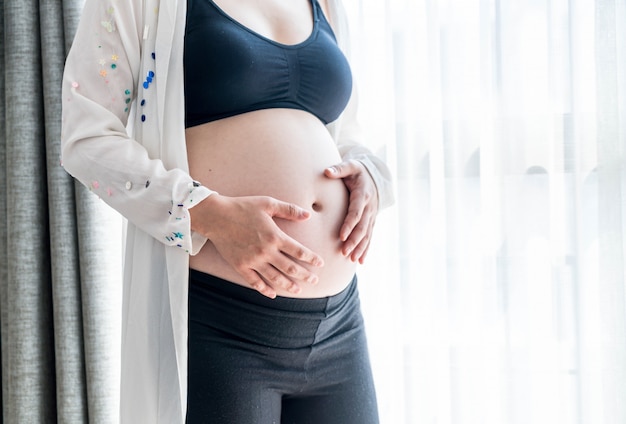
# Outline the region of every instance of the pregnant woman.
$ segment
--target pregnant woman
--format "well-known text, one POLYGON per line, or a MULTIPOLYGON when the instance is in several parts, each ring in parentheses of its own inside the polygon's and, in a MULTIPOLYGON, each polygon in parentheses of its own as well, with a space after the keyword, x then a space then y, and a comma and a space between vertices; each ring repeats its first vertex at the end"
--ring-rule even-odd
POLYGON ((112 1, 87 0, 79 28, 67 61, 64 82, 63 163, 67 170, 128 219, 124 280, 122 345, 121 421, 159 423, 378 423, 376 402, 359 305, 355 269, 367 252, 377 211, 391 202, 389 175, 383 163, 359 144, 353 115, 355 99, 350 66, 338 44, 346 30, 340 5, 334 0, 244 0, 112 1))

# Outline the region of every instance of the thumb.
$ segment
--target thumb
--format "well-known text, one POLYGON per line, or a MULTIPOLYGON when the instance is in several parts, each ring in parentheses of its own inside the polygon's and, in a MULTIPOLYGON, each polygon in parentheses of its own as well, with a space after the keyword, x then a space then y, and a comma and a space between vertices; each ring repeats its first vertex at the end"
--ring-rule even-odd
POLYGON ((294 204, 280 201, 275 201, 272 206, 269 212, 272 217, 281 218, 294 221, 305 220, 310 217, 310 213, 306 210, 294 204))
POLYGON ((351 169, 353 165, 349 161, 345 161, 327 168, 323 171, 325 176, 331 178, 343 178, 352 174, 353 173, 351 169))

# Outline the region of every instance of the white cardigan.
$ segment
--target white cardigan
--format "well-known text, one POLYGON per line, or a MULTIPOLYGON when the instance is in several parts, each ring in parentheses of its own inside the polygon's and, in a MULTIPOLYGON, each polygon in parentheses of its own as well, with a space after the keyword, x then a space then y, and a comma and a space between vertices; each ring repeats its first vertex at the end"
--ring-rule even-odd
MULTIPOLYGON (((124 269, 121 387, 121 405, 120 418, 122 423, 185 423, 187 387, 187 294, 189 254, 196 254, 207 240, 190 231, 189 209, 212 193, 208 187, 196 186, 188 173, 184 127, 183 47, 186 14, 186 0, 87 0, 75 39, 67 60, 63 82, 62 162, 65 169, 126 218, 128 222, 124 269)), ((336 141, 342 158, 354 158, 364 163, 377 185, 381 208, 393 202, 390 177, 385 164, 358 143, 358 129, 354 118, 354 96, 341 119, 327 127, 336 141)), ((329 0, 329 12, 338 40, 345 40, 346 28, 340 0, 329 0)))

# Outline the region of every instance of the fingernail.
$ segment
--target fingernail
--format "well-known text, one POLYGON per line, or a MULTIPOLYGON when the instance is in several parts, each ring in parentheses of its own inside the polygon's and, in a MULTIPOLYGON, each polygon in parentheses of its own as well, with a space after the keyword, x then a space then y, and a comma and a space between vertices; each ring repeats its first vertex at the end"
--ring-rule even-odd
POLYGON ((332 173, 336 173, 337 171, 335 167, 330 167, 326 169, 328 170, 328 171, 332 173))

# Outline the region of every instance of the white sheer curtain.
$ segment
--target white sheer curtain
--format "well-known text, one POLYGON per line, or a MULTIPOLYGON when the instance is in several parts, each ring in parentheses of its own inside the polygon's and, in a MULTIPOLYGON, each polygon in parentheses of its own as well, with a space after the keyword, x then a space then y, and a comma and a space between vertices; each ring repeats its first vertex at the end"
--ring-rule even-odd
POLYGON ((626 423, 626 298, 624 278, 624 237, 626 233, 626 0, 345 0, 351 23, 362 106, 361 115, 369 135, 396 174, 397 205, 381 213, 372 250, 359 274, 383 423, 499 423, 626 423))

